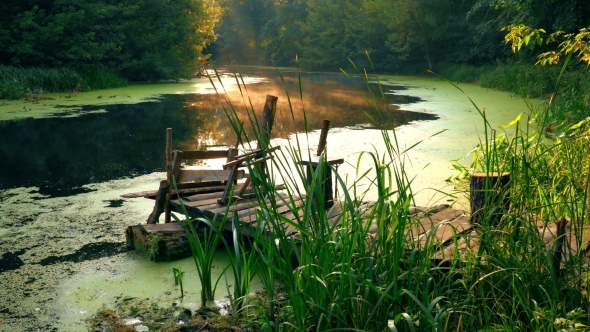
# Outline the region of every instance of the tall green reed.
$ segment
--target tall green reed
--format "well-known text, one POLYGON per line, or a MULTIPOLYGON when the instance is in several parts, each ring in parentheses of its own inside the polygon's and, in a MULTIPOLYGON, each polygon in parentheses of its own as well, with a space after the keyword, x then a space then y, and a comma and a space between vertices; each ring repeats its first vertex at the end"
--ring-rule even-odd
MULTIPOLYGON (((588 262, 582 249, 588 218, 588 172, 589 161, 587 156, 589 132, 588 119, 573 123, 563 122, 557 125, 554 121, 560 110, 553 105, 553 96, 547 106, 531 107, 524 120, 519 116, 508 125, 514 129, 512 133, 503 132, 499 135, 486 123, 490 130, 476 150, 472 167, 475 171, 492 172, 507 172, 511 173, 510 190, 510 207, 499 224, 494 227, 485 223, 478 233, 481 241, 480 254, 485 264, 479 264, 476 270, 480 277, 476 285, 482 296, 471 299, 476 303, 483 303, 496 309, 486 315, 486 326, 500 326, 507 329, 522 329, 527 326, 532 330, 559 329, 570 323, 588 325, 588 311, 583 315, 572 314, 585 307, 588 299, 585 293, 588 262), (559 239, 547 241, 542 235, 560 219, 569 220, 570 234, 564 235, 565 255, 561 261, 555 261, 555 250, 559 239)), ((559 84, 565 71, 565 65, 555 80, 554 94, 559 91, 559 84)), ((489 206, 485 212, 489 222, 493 206, 489 206)), ((488 185, 486 190, 492 193, 498 189, 488 185)))
POLYGON ((183 229, 188 239, 192 255, 197 271, 198 276, 201 283, 201 307, 206 307, 209 302, 214 300, 217 287, 223 273, 223 271, 219 276, 214 283, 212 270, 217 247, 220 240, 224 241, 221 230, 227 218, 224 219, 220 228, 206 218, 191 219, 185 207, 182 203, 181 205, 185 219, 181 219, 173 213, 172 215, 175 220, 183 229), (202 236, 199 232, 198 229, 202 229, 202 236))
MULTIPOLYGON (((260 201, 256 224, 259 230, 253 241, 262 260, 268 262, 265 285, 269 294, 272 294, 275 277, 289 298, 285 310, 289 315, 278 320, 274 310, 264 319, 268 322, 273 321, 276 329, 315 330, 339 329, 384 330, 390 320, 409 323, 413 327, 421 319, 439 327, 449 317, 444 298, 425 290, 419 282, 432 279, 432 275, 440 275, 439 270, 430 260, 416 258, 424 253, 415 250, 408 254, 411 249, 405 235, 405 228, 413 222, 408 209, 412 203, 411 181, 404 169, 407 152, 412 149, 399 147, 394 132, 382 130, 386 149, 384 154, 374 151, 363 154, 373 161, 375 176, 367 172, 350 185, 338 174, 335 179, 343 189, 341 202, 328 210, 324 204, 325 195, 322 176, 329 165, 323 159, 312 174, 312 179, 308 184, 305 170, 299 161, 311 157, 309 152, 306 156, 297 135, 293 146, 280 150, 267 168, 271 173, 261 177, 256 164, 249 164, 253 187, 260 201), (362 203, 366 191, 357 184, 366 177, 377 188, 379 199, 370 208, 362 203), (277 209, 280 201, 289 205, 294 221, 277 209), (277 181, 286 186, 286 195, 279 195, 275 191, 277 181), (329 218, 331 209, 341 209, 339 218, 329 218), (295 242, 285 227, 298 235, 295 242), (399 263, 405 259, 409 264, 404 267, 399 263), (294 164, 289 164, 284 160, 292 160, 294 164), (406 311, 409 306, 415 309, 406 311)), ((236 107, 228 103, 225 109, 237 135, 244 135, 243 125, 238 119, 236 107)), ((258 128, 254 110, 250 108, 246 112, 253 128, 258 128)), ((293 101, 288 96, 289 108, 285 115, 294 119, 293 101)), ((299 77, 298 103, 303 104, 302 84, 299 77)), ((379 96, 368 95, 367 99, 377 108, 379 96)), ((433 284, 449 287, 445 280, 436 280, 433 284)), ((245 105, 252 105, 247 94, 243 93, 245 105)), ((244 86, 237 74, 237 86, 244 86)), ((369 83, 369 76, 364 76, 365 82, 369 83)), ((305 136, 308 128, 302 128, 305 136)))
MULTIPOLYGON (((324 192, 322 177, 329 165, 323 158, 307 182, 306 172, 300 161, 310 157, 309 147, 304 147, 296 134, 293 144, 277 152, 265 168, 268 172, 263 175, 256 163, 247 163, 258 202, 255 225, 257 229, 250 253, 258 254, 264 272, 259 273, 267 290, 269 306, 257 311, 267 314, 261 318, 267 328, 279 330, 352 330, 375 331, 391 330, 476 331, 503 330, 538 330, 562 328, 565 324, 588 323, 588 313, 583 310, 588 298, 585 291, 588 269, 583 252, 566 242, 563 274, 556 273, 552 259, 554 242, 545 243, 539 229, 539 221, 544 229, 563 216, 569 218, 579 247, 587 217, 587 159, 583 152, 587 149, 589 128, 586 120, 570 127, 556 138, 548 139, 545 130, 548 118, 544 108, 532 108, 526 119, 518 118, 506 127, 495 130, 487 120, 485 111, 474 104, 484 124, 483 138, 474 156, 473 170, 487 172, 511 172, 510 208, 499 223, 491 223, 495 212, 492 207, 484 212, 484 220, 470 234, 456 235, 448 254, 434 236, 438 226, 423 235, 423 240, 416 242, 407 232, 418 220, 410 212, 413 201, 412 180, 406 170, 407 157, 414 146, 401 146, 393 128, 381 128, 383 147, 360 154, 359 158, 369 158, 374 166, 351 182, 336 173, 335 178, 341 189, 340 202, 328 210, 323 204, 324 192), (370 206, 363 204, 368 190, 360 186, 361 180, 368 180, 379 197, 370 206), (287 301, 284 307, 275 306, 274 296, 277 285, 285 294, 287 301), (292 215, 287 216, 278 208, 280 202, 289 205, 292 215), (460 243, 470 243, 480 250, 459 250, 460 243), (286 189, 282 196, 276 190, 276 183, 282 183, 286 189), (337 218, 329 218, 334 208, 342 212, 337 218), (435 257, 451 257, 444 261, 435 257)), ((250 124, 254 129, 254 138, 247 137, 236 106, 228 102, 223 107, 242 143, 258 139, 258 122, 243 81, 236 75, 250 124)), ((303 88, 299 77, 299 90, 296 99, 287 92, 289 107, 284 114, 287 119, 295 117, 294 104, 303 105, 303 88)), ((369 109, 380 112, 383 90, 376 95, 369 89, 362 89, 369 109)), ((489 181, 485 190, 491 193, 499 189, 489 181)), ((372 80, 366 72, 360 71, 366 86, 372 80)), ((309 137, 304 111, 303 135, 309 137)), ((245 247, 233 247, 234 252, 243 251, 245 247)))

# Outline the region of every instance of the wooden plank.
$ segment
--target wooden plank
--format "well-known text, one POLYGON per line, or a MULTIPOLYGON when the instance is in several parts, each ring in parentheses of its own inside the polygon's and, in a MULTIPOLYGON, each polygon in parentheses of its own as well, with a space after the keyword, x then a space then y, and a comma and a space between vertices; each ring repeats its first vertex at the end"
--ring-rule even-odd
POLYGON ((253 207, 257 207, 259 206, 257 202, 256 201, 248 200, 239 200, 241 201, 237 201, 229 207, 229 209, 225 206, 221 206, 217 208, 208 209, 209 212, 214 214, 216 213, 221 214, 225 214, 226 210, 227 210, 232 216, 235 211, 239 212, 241 210, 249 209, 253 207))
POLYGON ((172 223, 156 224, 148 224, 142 225, 143 229, 148 233, 157 233, 155 232, 170 233, 183 232, 182 228, 179 224, 175 222, 170 222, 172 223))
MULTIPOLYGON (((311 160, 307 161, 308 160, 302 160, 301 163, 302 165, 307 166, 317 167, 322 157, 323 156, 313 156, 312 155, 311 160)), ((340 157, 331 157, 331 156, 327 158, 326 162, 330 165, 339 165, 343 163, 344 163, 344 158, 340 157)))
POLYGON ((469 233, 464 235, 459 239, 455 243, 454 241, 447 245, 442 252, 438 251, 432 258, 442 260, 448 260, 459 259, 463 261, 469 256, 477 255, 478 250, 480 241, 478 237, 476 232, 473 231, 469 233))
POLYGON ((202 208, 200 209, 205 208, 205 209, 210 208, 215 208, 222 205, 219 205, 217 201, 219 199, 215 198, 212 198, 203 200, 195 201, 189 201, 187 202, 183 200, 184 205, 191 207, 202 208))
MULTIPOLYGON (((254 207, 249 209, 238 212, 238 216, 240 223, 243 227, 247 227, 251 228, 251 231, 254 232, 258 226, 257 223, 257 211, 261 208, 257 207, 254 207)), ((276 212, 280 214, 290 211, 292 203, 286 200, 281 200, 277 199, 277 203, 276 212)), ((300 199, 296 199, 294 202, 295 206, 299 206, 304 202, 300 199)), ((264 203, 269 204, 268 200, 264 203)))
MULTIPOLYGON (((332 227, 339 221, 343 211, 340 204, 336 204, 331 208, 329 209, 326 217, 328 222, 328 226, 332 227)), ((299 234, 298 229, 294 226, 286 223, 284 231, 286 236, 296 236, 299 234)), ((295 222, 295 214, 289 213, 284 215, 295 222)), ((302 216, 303 211, 300 210, 299 216, 302 216)))
MULTIPOLYGON (((188 182, 180 180, 180 176, 181 166, 183 158, 183 154, 182 151, 176 150, 174 150, 172 154, 172 176, 175 180, 176 184, 178 184, 184 182, 188 182)), ((173 183, 171 179, 171 183, 173 183)))
POLYGON ((444 245, 453 239, 453 237, 464 233, 472 229, 472 225, 467 216, 460 216, 451 220, 444 220, 437 224, 429 231, 420 235, 417 240, 418 248, 425 248, 426 244, 437 246, 444 245))
POLYGON ((341 207, 339 204, 335 204, 330 210, 327 217, 329 225, 332 226, 339 220, 340 220, 343 212, 341 207))
POLYGON ((320 133, 320 137, 316 154, 316 156, 321 156, 321 155, 324 151, 327 144, 327 136, 329 129, 330 125, 330 121, 328 120, 323 120, 322 127, 320 133))
POLYGON ((266 159, 265 157, 261 158, 259 157, 263 154, 269 154, 274 151, 280 149, 280 146, 275 146, 265 150, 257 149, 259 150, 254 150, 250 152, 240 156, 237 158, 223 165, 223 169, 228 169, 234 166, 250 160, 251 163, 258 163, 263 161, 266 159))
MULTIPOLYGON (((180 170, 177 179, 177 184, 192 183, 198 183, 210 181, 227 181, 229 177, 231 172, 228 170, 209 170, 201 169, 197 170, 193 169, 187 170, 180 170)), ((243 178, 245 174, 244 170, 239 170, 236 174, 236 179, 238 180, 243 178)))
POLYGON ((464 214, 464 211, 452 209, 446 209, 432 215, 424 217, 419 221, 413 224, 408 230, 408 238, 414 238, 422 234, 427 232, 442 221, 454 219, 464 214))
POLYGON ((180 227, 175 223, 168 223, 157 225, 143 225, 129 226, 126 230, 126 241, 127 245, 147 255, 145 256, 154 255, 149 258, 157 262, 162 261, 168 261, 175 260, 191 256, 191 252, 186 235, 181 229, 168 231, 146 231, 146 226, 151 227, 159 227, 164 230, 168 227, 180 227), (163 235, 156 242, 148 236, 155 233, 163 235), (151 247, 157 245, 157 250, 151 247))
MULTIPOLYGON (((563 251, 564 255, 564 261, 568 260, 570 255, 576 255, 579 250, 586 251, 588 250, 588 246, 590 242, 590 225, 582 226, 582 229, 574 229, 571 221, 568 221, 565 235, 566 239, 563 251), (578 237, 577 233, 581 233, 582 237, 580 240, 581 247, 578 249, 578 237)), ((538 222, 537 226, 545 244, 549 246, 553 247, 557 234, 557 226, 555 222, 547 223, 547 225, 543 222, 538 222)))
POLYGON ((207 150, 203 151, 193 150, 183 150, 183 159, 187 160, 192 159, 204 159, 202 160, 210 159, 214 159, 227 158, 229 153, 229 150, 225 149, 227 150, 207 150))
POLYGON ((160 186, 152 212, 147 219, 147 224, 154 224, 158 222, 161 213, 165 212, 165 205, 168 194, 170 190, 171 183, 167 180, 162 180, 160 186))
MULTIPOLYGON (((222 189, 221 191, 203 194, 198 194, 185 197, 183 197, 183 202, 195 202, 208 200, 212 199, 216 199, 220 198, 223 194, 223 193, 222 189)), ((242 187, 242 184, 237 184, 235 190, 236 190, 242 187)), ((247 191, 246 190, 245 195, 247 195, 251 193, 251 191, 247 191)))
MULTIPOLYGON (((203 187, 191 188, 180 189, 171 191, 174 198, 178 194, 182 195, 186 195, 202 193, 207 193, 219 191, 223 191, 224 187, 216 184, 212 185, 208 183, 203 183, 203 187)), ((148 191, 145 191, 133 193, 124 194, 119 197, 125 198, 141 198, 139 197, 146 198, 155 199, 158 191, 156 190, 152 190, 148 191)))

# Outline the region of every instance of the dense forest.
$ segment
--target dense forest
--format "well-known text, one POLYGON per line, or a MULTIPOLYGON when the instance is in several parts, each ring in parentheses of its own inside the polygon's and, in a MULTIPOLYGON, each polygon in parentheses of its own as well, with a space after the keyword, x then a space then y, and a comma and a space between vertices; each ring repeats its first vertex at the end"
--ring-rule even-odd
POLYGON ((440 63, 456 63, 480 65, 506 59, 510 54, 510 49, 505 45, 501 28, 512 23, 544 28, 548 31, 560 30, 573 32, 590 25, 590 3, 579 0, 358 0, 222 0, 222 5, 228 9, 217 29, 220 38, 216 43, 221 46, 220 57, 246 58, 254 62, 258 59, 270 60, 279 65, 292 65, 297 54, 303 65, 310 68, 328 70, 348 66, 348 58, 359 64, 366 64, 365 50, 369 52, 376 68, 383 71, 406 72, 433 68, 440 63))
POLYGON ((235 60, 241 64, 280 65, 293 65, 297 56, 302 66, 316 70, 332 70, 349 66, 349 59, 361 66, 367 65, 366 51, 370 54, 376 70, 386 72, 415 73, 447 64, 468 64, 477 66, 504 61, 513 55, 504 42, 502 27, 515 23, 544 28, 548 31, 576 32, 590 24, 590 3, 582 0, 264 0, 88 0, 5 0, 0 3, 0 64, 7 66, 87 68, 91 66, 105 66, 132 81, 171 79, 190 76, 200 64, 212 54, 221 64, 235 60))
POLYGON ((196 63, 203 60, 203 50, 215 39, 214 30, 219 18, 220 10, 217 4, 208 0, 53 0, 2 0, 0 6, 0 64, 27 67, 66 67, 82 70, 91 66, 105 66, 114 70, 124 77, 133 81, 152 80, 183 77, 194 71, 196 63))

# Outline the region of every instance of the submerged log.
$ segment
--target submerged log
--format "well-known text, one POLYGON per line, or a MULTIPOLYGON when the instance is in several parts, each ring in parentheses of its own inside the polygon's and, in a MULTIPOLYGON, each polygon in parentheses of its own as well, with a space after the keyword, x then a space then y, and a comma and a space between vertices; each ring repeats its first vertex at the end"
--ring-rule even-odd
POLYGON ((191 252, 189 242, 181 226, 176 223, 166 223, 162 224, 156 224, 129 226, 126 231, 126 242, 128 247, 143 253, 152 260, 156 262, 177 260, 182 258, 191 257, 191 252))
MULTIPOLYGON (((137 250, 156 262, 171 261, 188 257, 192 255, 189 241, 181 225, 175 222, 170 223, 154 224, 149 224, 130 226, 126 229, 126 243, 129 248, 137 250)), ((206 227, 203 223, 194 222, 193 225, 196 229, 198 235, 203 241, 203 232, 206 227)), ((233 234, 223 230, 222 235, 227 243, 232 243, 233 234)))
POLYGON ((509 190, 508 186, 510 179, 510 173, 499 173, 493 172, 491 173, 475 173, 471 175, 470 189, 471 219, 471 223, 482 225, 487 222, 491 226, 496 225, 508 209, 509 205, 509 190))

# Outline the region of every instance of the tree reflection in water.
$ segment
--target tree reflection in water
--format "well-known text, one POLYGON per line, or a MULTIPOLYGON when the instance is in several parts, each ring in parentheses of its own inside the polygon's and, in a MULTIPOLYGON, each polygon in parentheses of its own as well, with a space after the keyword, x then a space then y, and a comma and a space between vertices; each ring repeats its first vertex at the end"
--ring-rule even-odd
MULTIPOLYGON (((17 120, 0 122, 0 189, 38 186, 42 194, 53 196, 68 196, 85 190, 79 188, 86 184, 145 174, 164 170, 165 128, 174 128, 174 147, 182 149, 200 149, 210 145, 226 144, 235 145, 236 137, 228 121, 219 99, 229 101, 240 111, 251 102, 257 113, 261 111, 266 95, 271 94, 279 97, 278 111, 272 137, 286 137, 295 132, 304 130, 302 108, 306 111, 309 130, 320 129, 323 118, 331 120, 332 127, 360 126, 367 128, 373 127, 363 110, 376 117, 354 84, 364 84, 360 80, 356 83, 342 74, 313 73, 302 74, 303 104, 299 96, 299 85, 296 73, 283 73, 285 84, 279 81, 275 71, 262 71, 258 70, 243 75, 256 75, 276 78, 245 86, 246 94, 251 100, 243 100, 238 90, 229 91, 226 97, 220 98, 214 94, 162 95, 159 99, 133 104, 95 105, 81 106, 80 116, 17 120), (285 90, 289 91, 295 113, 293 122, 285 90), (106 109, 103 113, 92 112, 100 109, 106 109)), ((389 106, 381 106, 385 111, 378 122, 391 128, 419 120, 435 120, 435 115, 400 110, 403 104, 419 102, 421 98, 403 96, 404 87, 383 85, 389 106)), ((243 123, 248 123, 245 110, 241 114, 243 123)), ((379 95, 378 85, 372 85, 373 92, 379 95)), ((249 138, 253 136, 246 127, 249 138)))

